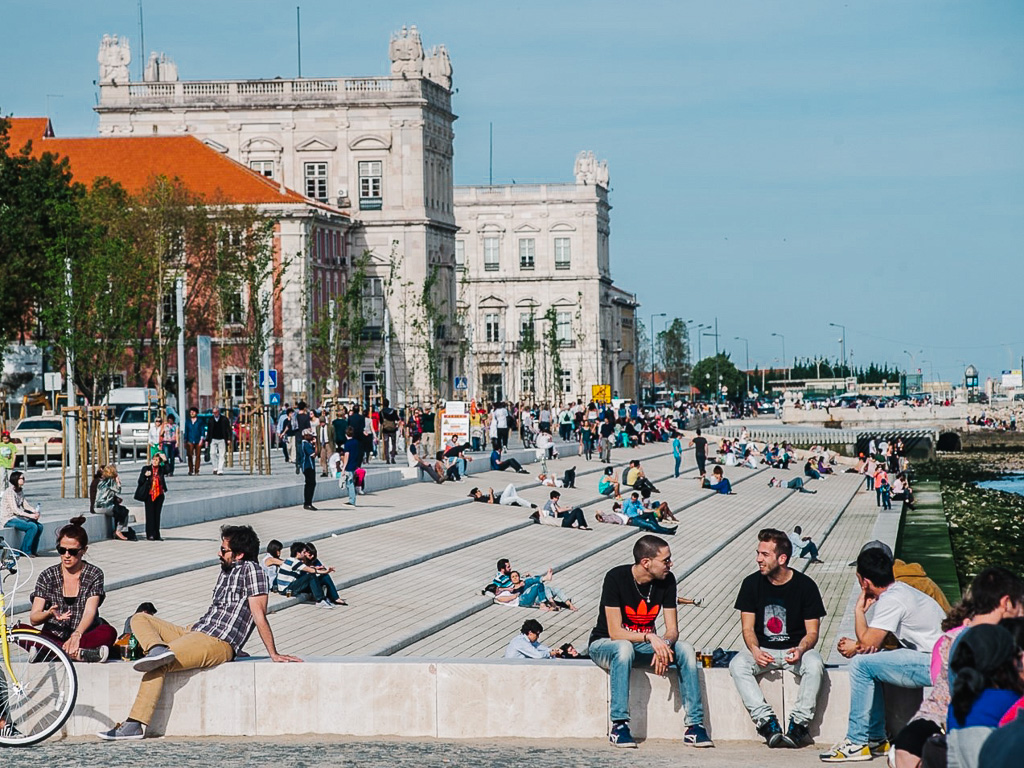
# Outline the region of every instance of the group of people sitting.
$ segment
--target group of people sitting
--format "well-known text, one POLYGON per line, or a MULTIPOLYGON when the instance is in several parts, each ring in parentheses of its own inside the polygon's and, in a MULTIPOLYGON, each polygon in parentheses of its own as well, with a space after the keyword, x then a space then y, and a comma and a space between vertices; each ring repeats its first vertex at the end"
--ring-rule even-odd
POLYGON ((512 569, 510 562, 507 558, 497 560, 497 571, 491 582, 484 588, 483 593, 492 595, 496 604, 529 608, 537 608, 543 611, 558 611, 562 609, 577 610, 571 599, 566 596, 562 589, 553 584, 553 571, 550 567, 543 576, 534 576, 527 572, 524 576, 512 569))
POLYGON ((282 558, 283 544, 275 539, 267 543, 267 551, 262 560, 261 564, 266 574, 271 591, 279 593, 287 597, 295 597, 309 594, 318 607, 329 609, 347 605, 346 601, 340 598, 337 588, 331 576, 335 571, 335 567, 325 565, 318 557, 317 549, 314 543, 297 541, 291 544, 288 558, 282 558))

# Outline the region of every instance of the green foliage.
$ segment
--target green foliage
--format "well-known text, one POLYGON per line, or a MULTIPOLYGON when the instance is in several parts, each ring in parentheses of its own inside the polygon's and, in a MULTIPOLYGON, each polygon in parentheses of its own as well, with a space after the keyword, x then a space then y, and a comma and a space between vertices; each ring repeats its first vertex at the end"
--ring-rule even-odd
POLYGON ((665 330, 658 333, 656 346, 661 361, 659 368, 665 375, 667 388, 674 390, 682 389, 688 380, 689 368, 689 342, 688 331, 685 321, 675 318, 665 330))
POLYGON ((722 377, 720 382, 728 388, 726 398, 730 400, 737 400, 743 397, 745 385, 745 376, 735 366, 726 352, 718 355, 705 358, 694 365, 691 377, 694 386, 699 389, 703 397, 715 399, 718 393, 718 376, 722 377))
POLYGON ((560 397, 562 362, 560 351, 561 343, 558 337, 557 320, 557 310, 552 305, 545 313, 544 318, 547 322, 545 333, 545 341, 549 358, 549 369, 551 373, 550 401, 552 405, 558 404, 560 397))

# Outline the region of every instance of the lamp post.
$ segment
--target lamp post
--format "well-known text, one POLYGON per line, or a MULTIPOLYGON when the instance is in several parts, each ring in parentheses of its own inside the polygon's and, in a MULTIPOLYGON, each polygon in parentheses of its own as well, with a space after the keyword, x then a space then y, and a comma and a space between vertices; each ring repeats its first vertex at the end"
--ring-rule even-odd
POLYGON ((687 328, 686 359, 686 366, 687 368, 686 377, 688 389, 687 394, 687 399, 692 394, 690 390, 692 387, 692 350, 690 340, 690 334, 689 327, 695 325, 695 320, 690 320, 684 321, 687 328))
POLYGON ((787 363, 785 369, 787 372, 786 377, 788 381, 789 377, 789 373, 788 358, 786 357, 785 346, 785 338, 784 334, 773 332, 771 335, 774 337, 778 337, 781 339, 782 347, 782 361, 787 363))
POLYGON ((749 356, 749 343, 747 338, 736 336, 733 340, 740 340, 744 342, 745 346, 745 358, 746 380, 746 395, 749 396, 750 388, 749 356))
POLYGON ((843 375, 846 376, 847 374, 846 345, 846 332, 845 325, 830 322, 828 326, 840 328, 842 332, 841 345, 843 371, 843 375))
MULTIPOLYGON (((716 379, 720 380, 719 366, 720 362, 719 357, 720 354, 719 349, 719 334, 717 330, 717 318, 716 316, 714 327, 716 332, 712 333, 709 332, 704 334, 709 337, 714 337, 716 350, 715 360, 716 370, 716 379)), ((716 402, 721 402, 720 391, 716 389, 716 402)))
POLYGON ((710 328, 710 325, 702 323, 697 325, 698 349, 698 363, 702 360, 701 341, 701 333, 702 329, 706 328, 710 328))
POLYGON ((654 341, 655 337, 654 330, 654 317, 666 317, 667 313, 663 312, 661 313, 652 313, 651 318, 651 325, 650 329, 651 337, 651 377, 650 384, 651 402, 653 403, 655 399, 654 395, 655 389, 654 377, 655 375, 655 346, 654 341))

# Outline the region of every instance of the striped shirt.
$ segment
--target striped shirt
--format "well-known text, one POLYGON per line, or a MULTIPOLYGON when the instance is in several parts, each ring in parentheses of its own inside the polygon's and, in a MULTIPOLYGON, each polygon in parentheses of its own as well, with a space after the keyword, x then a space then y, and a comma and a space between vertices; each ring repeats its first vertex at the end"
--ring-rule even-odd
POLYGON ((277 592, 285 593, 301 573, 301 567, 305 564, 298 558, 285 558, 283 563, 279 568, 275 584, 277 592))
POLYGON ((213 592, 213 601, 207 612, 191 627, 192 631, 200 632, 228 643, 238 654, 253 628, 254 624, 249 604, 249 597, 268 594, 268 586, 266 574, 260 565, 253 561, 234 562, 232 569, 220 573, 213 592))

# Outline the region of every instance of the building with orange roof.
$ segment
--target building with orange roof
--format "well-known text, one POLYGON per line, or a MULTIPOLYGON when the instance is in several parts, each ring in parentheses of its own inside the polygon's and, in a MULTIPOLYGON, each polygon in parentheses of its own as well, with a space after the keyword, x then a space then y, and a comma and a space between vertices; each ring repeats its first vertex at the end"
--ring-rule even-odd
MULTIPOLYGON (((33 157, 49 153, 68 160, 74 180, 89 185, 102 176, 120 184, 131 194, 139 194, 157 177, 175 178, 210 205, 253 206, 260 213, 275 219, 274 257, 278 265, 285 264, 280 294, 273 309, 272 367, 278 371, 276 393, 283 403, 294 396, 308 395, 309 382, 339 376, 319 366, 310 351, 311 328, 345 288, 351 243, 352 222, 346 212, 324 203, 314 201, 240 164, 190 135, 80 138, 57 138, 48 118, 10 118, 8 127, 9 154, 27 149, 33 157)), ((229 317, 219 336, 212 337, 212 391, 199 392, 197 384, 188 395, 189 403, 205 407, 226 397, 236 403, 253 388, 246 371, 245 355, 229 317)), ((197 352, 194 347, 186 351, 186 380, 195 381, 197 352)), ((120 382, 125 385, 146 384, 129 380, 126 372, 120 382)), ((176 375, 176 361, 169 360, 168 374, 176 375)), ((244 306, 250 297, 239 295, 239 306, 244 306)))

